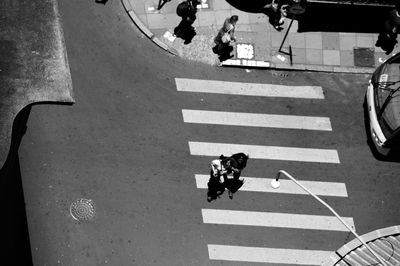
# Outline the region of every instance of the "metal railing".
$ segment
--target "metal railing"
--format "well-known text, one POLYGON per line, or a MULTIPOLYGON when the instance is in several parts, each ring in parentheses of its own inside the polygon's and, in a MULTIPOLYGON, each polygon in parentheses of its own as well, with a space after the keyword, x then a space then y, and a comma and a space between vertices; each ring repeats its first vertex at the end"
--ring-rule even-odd
POLYGON ((374 255, 383 266, 387 265, 379 255, 370 248, 367 244, 350 226, 338 215, 334 209, 312 192, 300 183, 293 177, 285 171, 283 170, 279 170, 277 175, 275 179, 271 181, 271 186, 275 189, 279 188, 280 185, 279 180, 281 174, 285 174, 288 178, 299 186, 309 194, 319 201, 322 204, 330 210, 341 222, 365 247, 374 255))

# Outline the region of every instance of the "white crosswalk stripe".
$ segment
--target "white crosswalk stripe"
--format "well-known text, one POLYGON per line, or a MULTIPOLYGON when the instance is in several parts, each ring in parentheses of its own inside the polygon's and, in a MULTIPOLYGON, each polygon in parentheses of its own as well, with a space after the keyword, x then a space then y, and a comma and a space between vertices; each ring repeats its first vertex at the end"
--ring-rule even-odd
MULTIPOLYGON (((329 231, 333 233, 350 231, 334 216, 328 216, 293 213, 262 212, 241 210, 211 209, 201 209, 204 224, 217 224, 223 226, 242 226, 284 228, 300 230, 314 230, 329 231)), ((327 131, 333 131, 329 117, 274 114, 250 113, 204 110, 182 109, 182 115, 184 123, 199 124, 284 129, 327 131)), ((227 155, 242 152, 249 154, 251 159, 276 160, 336 164, 340 163, 338 152, 333 149, 298 147, 269 146, 244 144, 188 141, 190 154, 196 156, 210 156, 217 157, 222 154, 227 155)), ((290 86, 270 84, 247 83, 207 80, 175 78, 177 91, 187 92, 264 97, 274 97, 304 99, 324 99, 324 94, 321 86, 290 86)), ((274 248, 208 244, 208 251, 210 260, 233 261, 301 265, 319 265, 330 256, 331 251, 274 248)), ((273 189, 270 184, 274 177, 244 177, 245 183, 239 190, 248 192, 277 193, 304 195, 309 194, 290 180, 280 180, 281 184, 280 189, 273 189)), ((336 182, 324 182, 308 180, 299 180, 300 183, 317 195, 343 198, 348 196, 345 184, 336 182)), ((196 186, 200 189, 207 189, 209 175, 195 174, 196 186)), ((353 218, 349 217, 343 217, 344 222, 355 229, 353 218)))
MULTIPOLYGON (((275 189, 271 187, 271 181, 275 179, 271 178, 247 177, 244 177, 245 183, 240 189, 242 191, 260 192, 275 193, 297 194, 308 195, 308 193, 301 188, 290 180, 280 180, 281 185, 279 189, 275 189)), ((307 181, 297 180, 315 194, 321 196, 347 197, 348 196, 345 183, 329 182, 307 181)), ((207 189, 207 184, 210 177, 209 175, 204 175, 196 174, 195 176, 197 188, 202 189, 207 189)))
POLYGON ((291 147, 267 146, 253 145, 235 144, 219 143, 197 142, 189 141, 190 152, 192 155, 213 156, 218 156, 222 154, 232 154, 240 152, 243 152, 250 155, 250 158, 257 159, 280 160, 309 162, 332 163, 340 163, 338 155, 336 150, 324 149, 299 148, 291 147))
MULTIPOLYGON (((243 211, 229 210, 202 209, 203 223, 233 225, 256 226, 303 229, 338 231, 349 231, 346 226, 341 223, 335 216, 325 216, 315 215, 293 214, 283 213, 263 212, 243 211)), ((354 229, 354 223, 352 218, 342 217, 346 224, 354 229)))
POLYGON ((290 86, 270 84, 246 83, 237 82, 219 81, 207 80, 193 79, 175 78, 176 86, 178 91, 194 92, 207 93, 226 94, 248 96, 280 97, 315 99, 324 99, 324 95, 321 86, 290 86))
POLYGON ((332 130, 329 118, 323 117, 300 116, 288 115, 264 114, 241 113, 213 111, 191 110, 186 110, 182 110, 184 122, 188 123, 207 124, 227 125, 238 126, 260 127, 273 128, 301 129, 304 130, 313 130, 330 131, 332 130))
POLYGON ((320 265, 330 256, 331 252, 329 251, 310 250, 290 249, 265 248, 257 247, 234 246, 230 245, 208 245, 209 256, 211 260, 237 261, 248 262, 269 263, 284 264, 309 265, 320 265))

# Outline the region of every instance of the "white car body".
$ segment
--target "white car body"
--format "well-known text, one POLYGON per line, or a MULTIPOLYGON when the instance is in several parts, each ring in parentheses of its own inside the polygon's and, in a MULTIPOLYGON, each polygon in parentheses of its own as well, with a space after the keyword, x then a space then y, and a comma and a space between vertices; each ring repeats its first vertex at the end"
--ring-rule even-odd
POLYGON ((390 148, 386 147, 383 145, 386 141, 386 137, 385 137, 379 124, 375 107, 374 98, 374 92, 372 82, 371 84, 371 80, 367 89, 366 96, 368 112, 369 120, 369 126, 370 130, 371 138, 378 152, 382 154, 382 155, 386 155, 390 152, 390 148))

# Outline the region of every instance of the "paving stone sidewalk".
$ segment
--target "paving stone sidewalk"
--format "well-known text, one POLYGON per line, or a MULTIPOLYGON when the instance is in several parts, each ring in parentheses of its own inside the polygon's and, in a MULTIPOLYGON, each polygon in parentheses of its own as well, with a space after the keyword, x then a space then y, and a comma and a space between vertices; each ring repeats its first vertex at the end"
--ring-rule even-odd
MULTIPOLYGON (((279 49, 291 20, 286 18, 283 31, 278 32, 269 24, 267 16, 261 13, 247 13, 230 6, 226 1, 218 0, 203 0, 202 4, 198 6, 197 18, 193 25, 196 29, 197 34, 189 45, 184 45, 182 39, 173 36, 173 31, 182 19, 176 15, 176 7, 182 0, 175 0, 165 3, 162 8, 158 10, 159 0, 122 0, 123 5, 134 23, 157 45, 169 52, 187 59, 214 65, 221 65, 216 55, 212 51, 214 37, 226 18, 233 15, 239 15, 239 20, 235 32, 237 40, 235 46, 235 57, 224 62, 223 65, 247 67, 255 67, 300 70, 357 73, 372 73, 374 69, 392 55, 386 55, 382 49, 374 46, 379 34, 363 33, 319 32, 311 32, 301 33, 297 32, 298 24, 294 19, 280 53, 279 49), (289 45, 292 50, 292 65, 289 56, 282 52, 289 52, 289 45)), ((397 45, 392 53, 397 53, 400 49, 397 45)))

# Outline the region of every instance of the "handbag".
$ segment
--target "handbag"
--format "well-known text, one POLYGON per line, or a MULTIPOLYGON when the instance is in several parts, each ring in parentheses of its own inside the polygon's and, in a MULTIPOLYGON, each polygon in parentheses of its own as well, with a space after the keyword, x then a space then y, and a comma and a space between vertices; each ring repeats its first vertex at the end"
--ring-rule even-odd
POLYGON ((231 37, 229 32, 225 32, 222 36, 221 39, 223 43, 229 43, 231 41, 231 37))
POLYGON ((235 27, 231 24, 228 24, 227 28, 225 32, 222 36, 221 39, 223 43, 229 43, 231 41, 231 37, 230 33, 233 29, 235 27))

